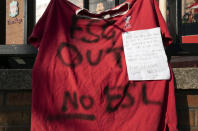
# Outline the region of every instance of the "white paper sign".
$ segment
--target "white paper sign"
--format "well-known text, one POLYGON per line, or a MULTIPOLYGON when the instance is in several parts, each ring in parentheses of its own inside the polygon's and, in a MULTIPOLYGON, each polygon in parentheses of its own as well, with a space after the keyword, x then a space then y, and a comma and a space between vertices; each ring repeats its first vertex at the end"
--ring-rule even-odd
POLYGON ((129 80, 166 80, 170 79, 170 72, 167 60, 167 57, 165 53, 161 36, 160 28, 159 27, 145 30, 140 30, 127 32, 123 33, 122 37, 123 39, 124 50, 126 61, 129 80))

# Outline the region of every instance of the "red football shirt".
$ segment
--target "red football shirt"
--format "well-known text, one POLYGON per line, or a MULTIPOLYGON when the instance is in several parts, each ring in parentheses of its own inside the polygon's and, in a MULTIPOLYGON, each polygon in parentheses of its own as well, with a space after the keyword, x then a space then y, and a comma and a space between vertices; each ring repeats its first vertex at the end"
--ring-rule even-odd
POLYGON ((128 31, 147 29, 160 27, 163 40, 164 46, 168 46, 171 42, 171 38, 168 32, 166 25, 154 0, 128 0, 128 5, 126 2, 110 10, 97 14, 91 13, 76 6, 66 0, 51 0, 50 4, 41 18, 36 25, 29 39, 30 44, 40 48, 33 68, 32 89, 32 99, 31 131, 165 131, 166 125, 168 125, 170 131, 177 131, 177 121, 175 104, 174 83, 171 70, 171 80, 143 81, 129 81, 128 78, 125 59, 123 50, 122 33, 128 31))

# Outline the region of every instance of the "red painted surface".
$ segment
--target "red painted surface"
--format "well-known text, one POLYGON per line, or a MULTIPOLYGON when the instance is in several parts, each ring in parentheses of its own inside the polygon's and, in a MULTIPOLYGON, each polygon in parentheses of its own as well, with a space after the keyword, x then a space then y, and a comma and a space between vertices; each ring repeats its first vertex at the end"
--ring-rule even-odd
POLYGON ((198 43, 198 35, 193 35, 191 36, 182 36, 182 43, 198 43))

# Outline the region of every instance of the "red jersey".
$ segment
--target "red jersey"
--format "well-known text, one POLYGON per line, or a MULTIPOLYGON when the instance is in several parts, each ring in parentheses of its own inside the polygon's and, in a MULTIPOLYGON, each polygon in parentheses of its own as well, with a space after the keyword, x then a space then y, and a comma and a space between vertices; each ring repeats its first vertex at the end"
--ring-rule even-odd
POLYGON ((129 81, 127 71, 125 58, 123 50, 122 33, 129 31, 140 30, 160 27, 163 40, 164 46, 168 46, 172 42, 165 23, 157 5, 154 0, 130 0, 110 10, 105 11, 99 14, 91 13, 76 6, 66 0, 51 0, 50 4, 41 18, 36 25, 28 41, 35 47, 40 48, 34 64, 32 82, 32 98, 31 131, 165 131, 166 125, 168 125, 170 131, 177 131, 177 120, 175 106, 174 83, 172 74, 172 70, 170 80, 137 81, 129 81))

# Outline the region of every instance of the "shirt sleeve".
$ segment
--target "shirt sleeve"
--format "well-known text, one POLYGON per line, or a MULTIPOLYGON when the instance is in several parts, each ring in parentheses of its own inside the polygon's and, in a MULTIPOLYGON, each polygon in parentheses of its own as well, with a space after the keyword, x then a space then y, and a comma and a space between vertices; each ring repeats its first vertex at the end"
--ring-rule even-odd
POLYGON ((52 5, 52 1, 54 0, 51 0, 51 1, 48 5, 45 11, 34 27, 32 32, 28 39, 28 42, 36 48, 39 48, 40 46, 41 41, 44 33, 45 32, 45 28, 47 24, 48 16, 50 9, 52 5))
POLYGON ((172 42, 173 41, 168 29, 165 21, 162 15, 157 2, 155 1, 157 0, 154 0, 154 5, 156 16, 158 21, 157 21, 161 29, 162 36, 163 42, 165 47, 169 46, 172 42))

